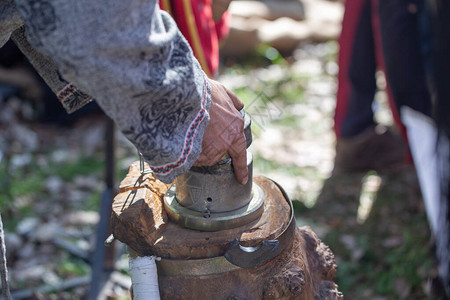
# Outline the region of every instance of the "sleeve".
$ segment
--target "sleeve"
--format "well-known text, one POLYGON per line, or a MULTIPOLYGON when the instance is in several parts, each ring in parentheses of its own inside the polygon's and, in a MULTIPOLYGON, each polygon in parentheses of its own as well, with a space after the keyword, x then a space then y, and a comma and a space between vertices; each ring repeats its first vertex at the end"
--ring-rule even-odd
POLYGON ((60 74, 57 67, 54 63, 51 58, 36 50, 28 41, 25 36, 25 32, 22 19, 13 0, 0 0, 0 48, 11 38, 14 42, 27 58, 39 74, 57 96, 61 103, 69 114, 92 100, 92 97, 80 90, 73 84, 65 80, 60 74))
POLYGON ((160 11, 156 1, 142 0, 123 1, 119 0, 100 1, 82 0, 75 1, 67 0, 15 0, 19 11, 25 23, 27 38, 33 47, 53 59, 63 77, 94 98, 102 108, 116 123, 118 127, 143 155, 157 176, 165 182, 171 182, 178 175, 187 171, 200 154, 203 133, 209 120, 210 89, 208 81, 187 43, 171 18, 167 13, 160 11))
POLYGON ((0 0, 0 47, 2 47, 9 39, 12 32, 21 26, 22 26, 23 22, 17 10, 13 0, 0 0))

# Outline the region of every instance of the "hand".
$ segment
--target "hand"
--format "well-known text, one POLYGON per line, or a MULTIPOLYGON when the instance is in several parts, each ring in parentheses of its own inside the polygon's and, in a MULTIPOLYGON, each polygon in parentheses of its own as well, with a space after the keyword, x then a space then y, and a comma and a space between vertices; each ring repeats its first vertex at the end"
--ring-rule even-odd
POLYGON ((212 0, 212 8, 213 20, 216 22, 220 21, 224 12, 227 11, 228 8, 232 0, 212 0))
POLYGON ((231 157, 236 179, 242 184, 248 183, 248 174, 246 150, 246 139, 244 133, 244 121, 242 116, 239 112, 244 106, 234 93, 230 91, 217 81, 209 80, 211 88, 211 101, 209 113, 210 120, 205 130, 202 143, 202 152, 194 165, 201 166, 210 166, 216 164, 227 152, 231 157))

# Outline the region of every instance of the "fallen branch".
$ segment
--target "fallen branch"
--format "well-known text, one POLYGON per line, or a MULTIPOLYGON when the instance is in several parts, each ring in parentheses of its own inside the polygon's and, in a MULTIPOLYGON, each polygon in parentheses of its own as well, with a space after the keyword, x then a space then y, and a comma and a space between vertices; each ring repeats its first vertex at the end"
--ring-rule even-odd
POLYGON ((90 263, 89 253, 87 251, 83 250, 69 242, 60 238, 56 237, 57 238, 52 239, 52 243, 56 246, 66 251, 70 254, 81 259, 87 263, 90 263))
POLYGON ((32 297, 36 294, 47 294, 53 292, 71 289, 76 287, 81 286, 89 285, 91 281, 91 276, 87 276, 79 277, 69 279, 53 285, 45 285, 32 289, 23 290, 15 292, 13 294, 14 299, 23 299, 32 297))

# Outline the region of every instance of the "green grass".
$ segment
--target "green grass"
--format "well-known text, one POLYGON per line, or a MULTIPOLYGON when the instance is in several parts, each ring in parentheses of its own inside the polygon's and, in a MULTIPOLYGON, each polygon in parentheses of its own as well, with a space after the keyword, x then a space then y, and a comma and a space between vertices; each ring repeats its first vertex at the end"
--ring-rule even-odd
POLYGON ((324 193, 325 197, 317 206, 308 210, 301 206, 297 218, 306 217, 317 223, 324 223, 328 225, 329 230, 323 240, 332 250, 339 259, 337 275, 335 280, 341 291, 351 299, 356 299, 367 292, 372 296, 382 296, 388 299, 403 299, 397 292, 395 285, 398 280, 402 280, 407 283, 410 292, 406 299, 440 299, 435 295, 427 295, 423 289, 424 284, 435 275, 436 264, 425 212, 421 208, 419 195, 411 199, 408 191, 412 188, 405 179, 409 173, 388 174, 382 177, 385 182, 378 191, 374 205, 366 222, 362 224, 348 222, 355 219, 354 205, 348 205, 357 200, 357 195, 351 197, 347 194, 332 192, 342 188, 342 184, 353 178, 351 174, 337 178, 327 186, 328 191, 324 193), (351 257, 353 249, 349 249, 341 241, 342 235, 352 235, 356 240, 356 244, 363 252, 363 256, 355 260, 351 257), (396 235, 401 241, 398 245, 387 247, 383 245, 384 240, 396 235), (338 207, 347 207, 347 210, 335 209, 338 207))
POLYGON ((100 204, 102 195, 100 191, 96 191, 93 193, 83 202, 82 209, 86 211, 98 211, 99 209, 100 204))
MULTIPOLYGON (((47 164, 42 165, 38 165, 35 158, 31 164, 12 170, 9 175, 6 173, 7 163, 5 160, 0 163, 0 169, 3 173, 2 178, 9 178, 0 182, 0 212, 4 215, 5 229, 13 231, 19 221, 25 217, 36 215, 31 205, 37 201, 54 201, 56 195, 50 195, 46 187, 46 181, 48 177, 53 176, 59 177, 65 182, 71 182, 76 176, 80 176, 92 174, 97 174, 103 170, 104 166, 103 160, 95 156, 80 157, 77 161, 71 161, 60 163, 53 162, 49 160, 47 164)), ((93 194, 86 202, 86 207, 90 209, 97 210, 98 206, 98 194, 93 194)))
POLYGON ((260 173, 267 173, 270 171, 281 171, 281 172, 290 176, 302 176, 306 173, 309 171, 306 169, 299 168, 295 166, 291 165, 281 165, 278 163, 271 160, 268 160, 262 157, 257 154, 254 154, 254 167, 258 169, 260 173))
POLYGON ((102 170, 104 166, 103 157, 101 160, 97 157, 89 156, 91 157, 81 157, 77 162, 68 163, 60 165, 52 164, 49 170, 50 171, 57 176, 60 176, 63 180, 67 181, 71 180, 77 176, 82 175, 87 175, 102 170))
POLYGON ((267 45, 261 44, 255 52, 250 54, 232 58, 226 58, 224 62, 225 67, 225 72, 229 74, 246 74, 250 70, 263 67, 267 67, 273 64, 284 65, 288 64, 284 58, 279 51, 274 48, 267 45))
POLYGON ((90 270, 90 266, 86 263, 80 259, 72 258, 73 257, 68 257, 61 262, 57 270, 58 276, 64 279, 77 276, 81 276, 89 274, 90 270))
POLYGON ((347 248, 343 247, 338 238, 347 231, 337 230, 332 230, 324 240, 326 244, 330 246, 334 253, 340 257, 336 279, 340 289, 344 294, 357 295, 367 289, 371 290, 374 295, 379 295, 386 296, 390 299, 400 299, 396 293, 393 285, 396 279, 404 279, 411 286, 412 296, 408 299, 423 299, 422 284, 426 279, 421 274, 434 267, 433 254, 428 244, 427 237, 421 236, 413 235, 412 229, 405 225, 404 239, 404 243, 396 248, 386 250, 382 249, 380 238, 371 234, 375 229, 360 231, 357 235, 358 246, 364 250, 364 255, 359 261, 352 261, 351 254, 347 248))

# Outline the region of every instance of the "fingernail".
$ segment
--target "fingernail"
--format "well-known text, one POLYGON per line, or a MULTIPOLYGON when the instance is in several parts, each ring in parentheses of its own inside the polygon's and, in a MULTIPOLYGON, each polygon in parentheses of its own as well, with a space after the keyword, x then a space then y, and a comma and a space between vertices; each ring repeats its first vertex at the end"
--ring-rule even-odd
POLYGON ((245 185, 248 181, 248 175, 246 176, 240 180, 240 183, 243 185, 245 185))

